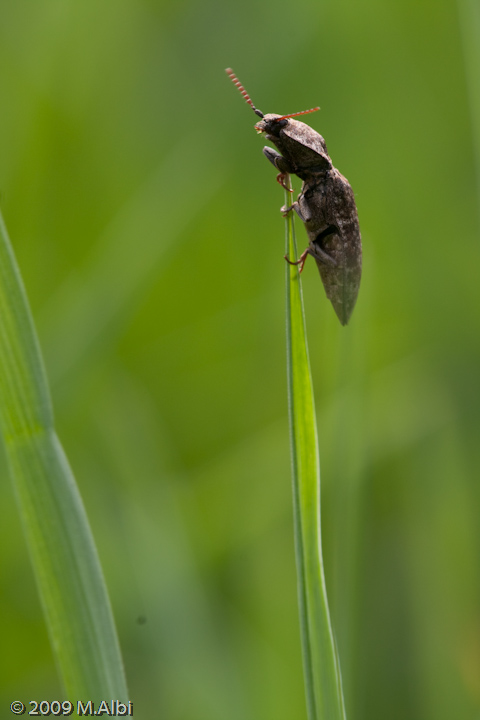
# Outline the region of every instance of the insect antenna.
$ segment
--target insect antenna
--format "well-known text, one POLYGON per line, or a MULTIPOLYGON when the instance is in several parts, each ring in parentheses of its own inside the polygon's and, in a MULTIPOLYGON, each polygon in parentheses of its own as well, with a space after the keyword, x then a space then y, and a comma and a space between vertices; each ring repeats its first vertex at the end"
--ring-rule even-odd
POLYGON ((254 111, 259 117, 263 118, 264 114, 258 109, 254 105, 250 97, 243 86, 238 79, 231 68, 227 68, 225 71, 242 95, 247 103, 251 106, 254 111))
POLYGON ((278 118, 277 117, 277 121, 294 117, 301 115, 310 113, 315 112, 320 110, 319 106, 316 107, 308 110, 282 116, 278 118))

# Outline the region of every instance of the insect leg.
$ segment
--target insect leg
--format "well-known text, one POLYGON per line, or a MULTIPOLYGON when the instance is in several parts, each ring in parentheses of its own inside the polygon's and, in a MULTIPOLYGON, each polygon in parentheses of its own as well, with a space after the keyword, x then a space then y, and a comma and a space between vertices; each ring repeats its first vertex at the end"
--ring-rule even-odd
POLYGON ((277 182, 282 185, 283 188, 288 191, 292 193, 294 192, 294 190, 288 187, 285 183, 285 181, 289 173, 281 172, 276 177, 277 182))
POLYGON ((307 256, 310 255, 315 259, 319 261, 332 267, 337 267, 338 264, 334 258, 317 246, 313 247, 310 244, 306 249, 301 255, 298 261, 291 261, 285 254, 284 258, 289 264, 296 265, 300 266, 299 270, 300 274, 303 270, 306 260, 307 256))
POLYGON ((320 248, 316 243, 313 248, 311 246, 307 249, 308 253, 315 259, 319 261, 332 267, 336 267, 338 265, 337 261, 326 252, 320 248))
POLYGON ((317 235, 316 239, 309 246, 311 256, 323 263, 334 267, 338 264, 334 258, 329 255, 326 251, 322 249, 321 244, 328 235, 339 234, 338 228, 334 225, 329 225, 317 235))
POLYGON ((284 258, 289 264, 294 265, 299 265, 299 273, 301 273, 302 272, 308 255, 311 254, 310 250, 309 246, 302 254, 299 259, 298 261, 291 261, 286 254, 284 258))
POLYGON ((283 206, 281 209, 282 214, 285 216, 293 209, 304 224, 308 222, 312 219, 312 213, 308 203, 305 198, 302 192, 298 197, 297 201, 290 206, 283 206))
POLYGON ((296 203, 293 203, 293 204, 289 206, 285 206, 285 205, 280 208, 281 214, 282 212, 283 217, 286 217, 291 210, 296 208, 295 207, 296 203))
POLYGON ((287 187, 285 183, 286 176, 292 172, 287 162, 283 156, 275 150, 267 146, 263 147, 263 153, 267 158, 280 172, 276 178, 279 183, 287 190, 293 193, 293 190, 287 187))

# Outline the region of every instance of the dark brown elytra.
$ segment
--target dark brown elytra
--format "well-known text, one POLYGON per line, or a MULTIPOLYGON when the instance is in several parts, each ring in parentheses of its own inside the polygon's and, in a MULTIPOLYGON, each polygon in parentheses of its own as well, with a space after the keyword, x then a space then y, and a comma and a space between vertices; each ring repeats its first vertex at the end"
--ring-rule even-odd
POLYGON ((296 201, 289 207, 282 207, 282 213, 294 210, 305 225, 309 244, 297 263, 302 271, 308 254, 316 261, 326 293, 342 325, 348 323, 357 299, 361 276, 362 260, 362 246, 357 211, 353 191, 346 178, 333 166, 323 137, 308 125, 292 118, 318 110, 318 107, 305 111, 288 115, 264 114, 258 110, 232 70, 228 68, 226 72, 254 111, 262 119, 254 125, 258 133, 265 133, 267 139, 275 145, 280 152, 264 146, 263 153, 279 172, 276 179, 285 187, 286 174, 296 174, 303 182, 301 190, 296 201))

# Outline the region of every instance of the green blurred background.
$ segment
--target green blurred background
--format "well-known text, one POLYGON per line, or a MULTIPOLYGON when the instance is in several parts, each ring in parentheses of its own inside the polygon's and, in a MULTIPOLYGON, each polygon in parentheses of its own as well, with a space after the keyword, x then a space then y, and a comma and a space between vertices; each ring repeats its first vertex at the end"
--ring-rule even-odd
MULTIPOLYGON (((36 320, 51 386, 59 433, 74 470, 91 521, 112 600, 136 717, 187 720, 286 720, 306 718, 297 613, 292 524, 286 390, 282 193, 253 128, 255 117, 223 72, 231 65, 263 112, 289 113, 321 104, 309 122, 325 136, 334 165, 349 178, 356 194, 364 246, 364 273, 357 307, 348 328, 341 328, 326 298, 314 262, 307 263, 303 281, 321 451, 323 539, 328 593, 342 664, 348 720, 472 720, 480 717, 480 256, 478 204, 480 25, 479 0, 410 0, 238 1, 82 0, 0 1, 0 200, 36 320)), ((1 539, 1 717, 10 717, 9 702, 62 698, 11 487, 3 470, 1 539)), ((305 231, 297 222, 300 249, 306 244, 305 231)))

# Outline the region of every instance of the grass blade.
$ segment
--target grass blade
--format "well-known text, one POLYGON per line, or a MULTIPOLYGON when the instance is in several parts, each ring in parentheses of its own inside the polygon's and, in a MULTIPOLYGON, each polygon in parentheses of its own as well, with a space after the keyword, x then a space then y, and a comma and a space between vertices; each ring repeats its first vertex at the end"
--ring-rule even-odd
POLYGON ((26 296, 3 220, 0 215, 0 426, 25 532, 56 661, 68 695, 72 702, 92 700, 96 703, 103 699, 127 702, 127 690, 115 627, 99 561, 83 505, 67 460, 55 432, 48 388, 40 351, 26 296))
MULTIPOLYGON (((301 630, 308 714, 309 720, 344 720, 345 714, 340 673, 330 620, 325 584, 321 546, 320 517, 320 479, 318 446, 313 391, 308 354, 301 285, 298 266, 286 264, 287 354, 289 408, 293 485, 294 525, 301 630)), ((286 216, 286 250, 288 257, 296 259, 297 255, 294 227, 293 211, 286 216)), ((290 193, 286 192, 286 206, 290 203, 290 193)))
POLYGON ((458 5, 466 79, 469 99, 474 157, 477 185, 477 190, 480 195, 480 101, 479 78, 480 56, 480 5, 474 0, 458 0, 458 5))

